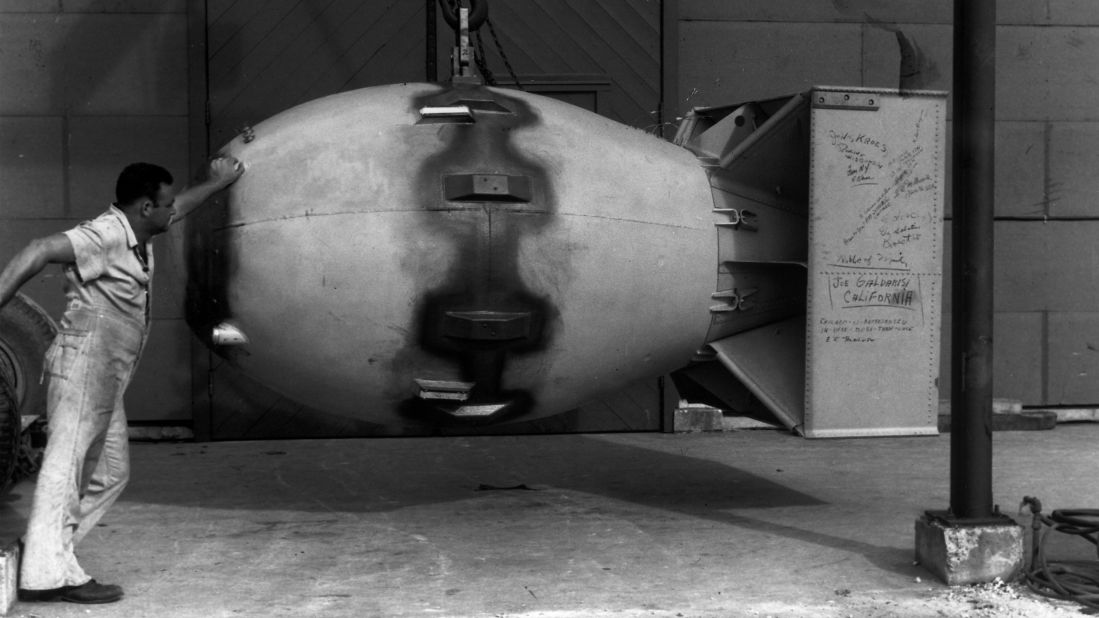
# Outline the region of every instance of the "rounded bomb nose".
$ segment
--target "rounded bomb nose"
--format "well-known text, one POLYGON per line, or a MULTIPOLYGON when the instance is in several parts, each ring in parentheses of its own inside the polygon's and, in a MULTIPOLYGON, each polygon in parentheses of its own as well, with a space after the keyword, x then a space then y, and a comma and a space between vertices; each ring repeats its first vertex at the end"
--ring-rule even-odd
POLYGON ((335 416, 390 426, 517 423, 566 412, 601 393, 687 363, 710 328, 716 239, 710 213, 714 204, 708 176, 689 151, 564 102, 520 91, 446 89, 432 84, 400 84, 349 91, 309 102, 259 123, 220 151, 243 163, 247 180, 228 186, 224 208, 205 210, 188 233, 194 248, 216 248, 216 258, 195 260, 209 269, 198 273, 195 289, 205 299, 190 306, 192 324, 216 324, 231 320, 248 331, 249 343, 216 352, 232 358, 234 368, 280 396, 335 416), (451 99, 467 103, 474 118, 432 115, 431 110, 450 108, 451 99), (637 302, 637 291, 657 286, 664 291, 659 302, 637 302))

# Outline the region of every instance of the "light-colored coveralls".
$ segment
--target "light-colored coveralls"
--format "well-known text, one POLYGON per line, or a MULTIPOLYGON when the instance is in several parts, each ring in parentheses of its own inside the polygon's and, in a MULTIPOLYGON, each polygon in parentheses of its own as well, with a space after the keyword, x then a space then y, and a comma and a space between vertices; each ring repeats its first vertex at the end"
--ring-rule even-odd
POLYGON ((121 493, 129 478, 128 433, 122 398, 139 359, 148 331, 153 265, 151 243, 146 243, 147 264, 139 254, 137 240, 123 212, 113 205, 100 216, 65 232, 73 247, 76 262, 65 266, 67 307, 57 336, 47 353, 45 371, 49 375, 48 398, 48 440, 37 482, 24 545, 20 587, 32 591, 82 585, 91 579, 78 564, 73 547, 91 530, 121 493))

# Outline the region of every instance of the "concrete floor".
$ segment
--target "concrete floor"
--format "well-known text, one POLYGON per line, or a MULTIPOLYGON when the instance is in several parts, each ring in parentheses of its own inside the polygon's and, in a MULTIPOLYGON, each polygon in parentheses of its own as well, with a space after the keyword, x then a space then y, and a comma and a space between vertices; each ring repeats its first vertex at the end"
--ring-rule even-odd
MULTIPOLYGON (((807 440, 779 431, 759 430, 702 434, 625 434, 505 437, 132 444, 133 480, 124 497, 79 550, 84 567, 101 581, 123 585, 126 599, 114 605, 15 604, 12 616, 393 616, 658 616, 1023 616, 1076 614, 1078 606, 1027 596, 988 603, 961 597, 913 562, 915 521, 922 511, 948 506, 949 437, 807 440)), ((1007 514, 1015 514, 1024 495, 1035 495, 1051 508, 1099 508, 1099 423, 1081 423, 1033 432, 995 433, 995 497, 1007 514)), ((21 527, 33 486, 24 482, 0 502, 0 518, 8 529, 21 527)))

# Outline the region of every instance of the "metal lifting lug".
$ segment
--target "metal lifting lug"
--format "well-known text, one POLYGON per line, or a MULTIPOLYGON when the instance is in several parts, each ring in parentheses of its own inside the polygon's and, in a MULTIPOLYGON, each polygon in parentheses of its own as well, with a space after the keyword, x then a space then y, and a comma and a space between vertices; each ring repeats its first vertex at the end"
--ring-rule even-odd
POLYGON ((446 311, 442 327, 443 333, 448 337, 459 340, 472 341, 515 341, 527 339, 531 335, 532 314, 528 312, 506 312, 485 310, 483 311, 446 311))
POLYGON ((420 399, 439 400, 466 401, 475 384, 472 382, 441 380, 425 379, 416 378, 415 381, 420 399))
MULTIPOLYGON (((452 51, 452 84, 481 85, 482 80, 473 67, 474 55, 470 42, 471 23, 470 18, 470 9, 463 7, 458 7, 456 11, 457 22, 451 24, 455 29, 457 44, 452 51)), ((471 30, 476 30, 477 23, 471 30)))
POLYGON ((446 200, 464 202, 483 202, 488 201, 528 203, 532 200, 531 181, 527 176, 484 173, 473 173, 471 174, 456 174, 444 176, 444 196, 446 200))
POLYGON ((421 107, 419 111, 421 118, 420 123, 442 122, 457 123, 463 123, 467 124, 476 122, 472 111, 468 105, 450 105, 448 106, 427 106, 421 107))
POLYGON ((752 288, 741 291, 735 288, 733 290, 716 292, 711 295, 712 298, 725 300, 726 305, 719 305, 711 308, 712 312, 748 311, 754 306, 745 300, 758 292, 758 288, 752 288))
MULTIPOLYGON (((470 7, 467 9, 468 13, 468 29, 475 31, 483 24, 487 17, 488 9, 488 5, 487 0, 469 0, 470 7)), ((442 16, 449 26, 455 28, 458 26, 460 18, 459 8, 462 8, 457 0, 440 0, 439 4, 442 10, 442 16)))
POLYGON ((729 216, 729 221, 715 224, 720 227, 731 227, 743 231, 759 231, 758 222, 756 213, 747 210, 731 208, 717 208, 713 212, 729 216))

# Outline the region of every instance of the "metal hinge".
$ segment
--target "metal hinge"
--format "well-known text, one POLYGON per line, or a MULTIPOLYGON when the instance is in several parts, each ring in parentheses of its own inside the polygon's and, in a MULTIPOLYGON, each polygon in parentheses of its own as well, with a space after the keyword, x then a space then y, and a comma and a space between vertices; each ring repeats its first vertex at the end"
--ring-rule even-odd
POLYGON ((880 95, 874 93, 854 92, 814 91, 813 95, 812 104, 814 108, 829 109, 870 110, 875 111, 880 108, 880 95))

